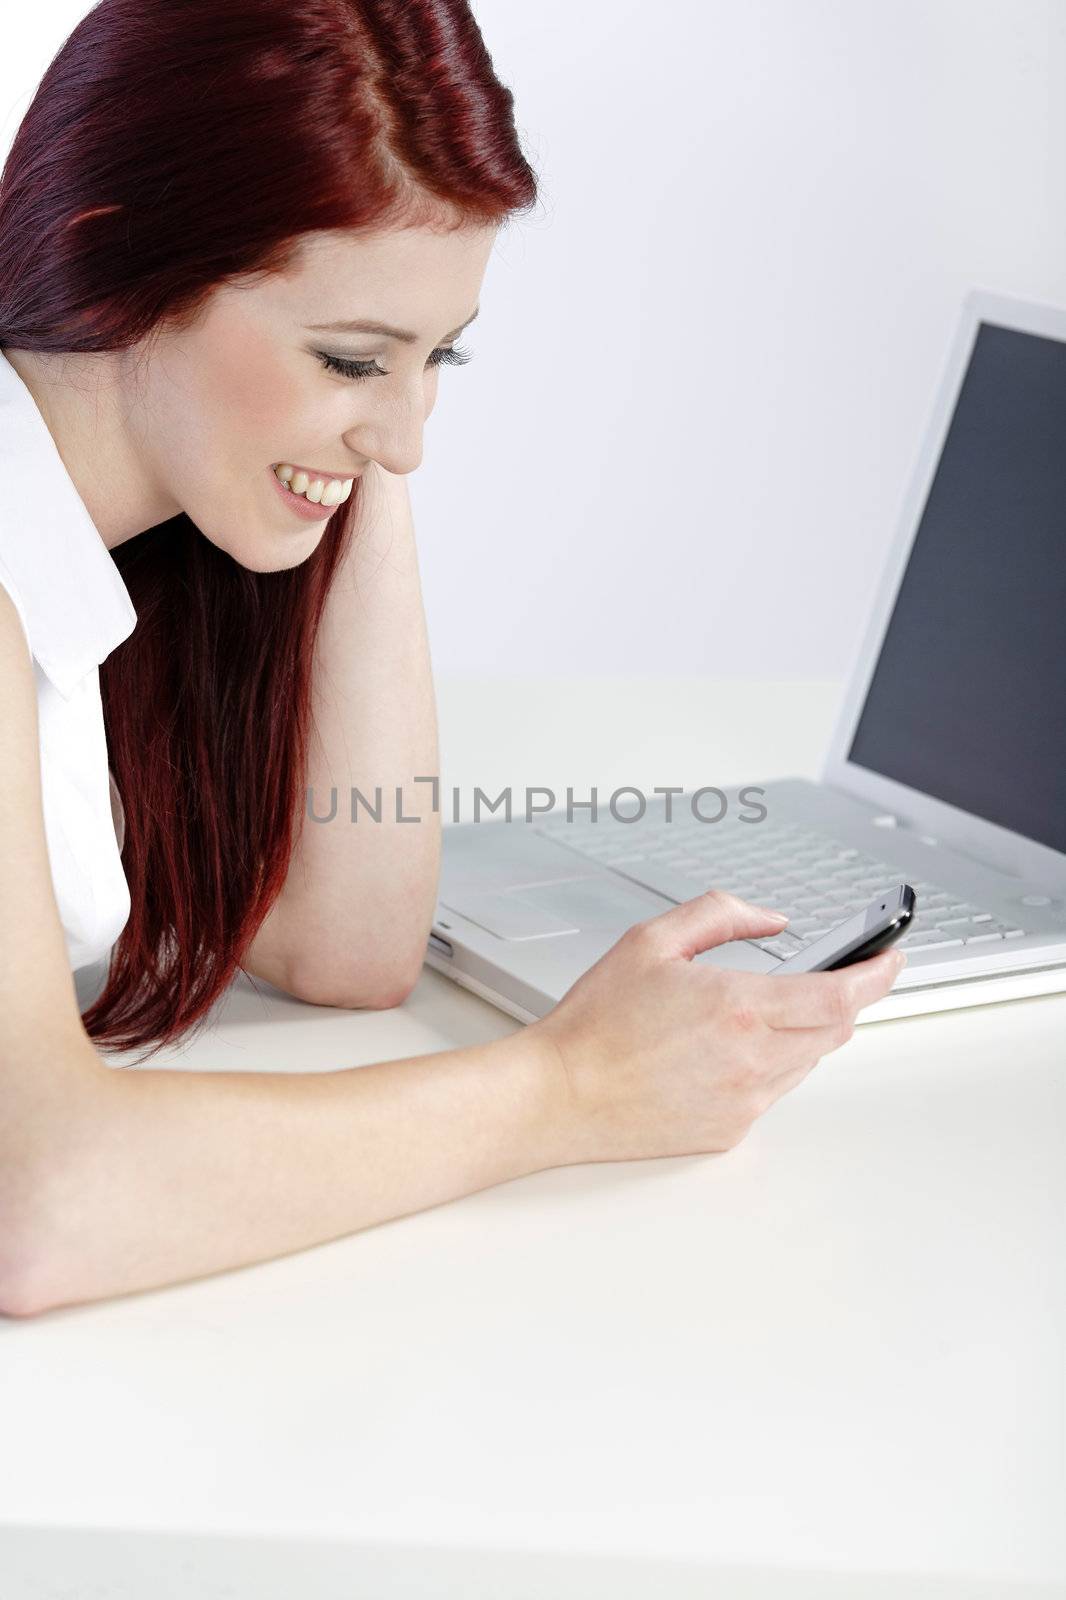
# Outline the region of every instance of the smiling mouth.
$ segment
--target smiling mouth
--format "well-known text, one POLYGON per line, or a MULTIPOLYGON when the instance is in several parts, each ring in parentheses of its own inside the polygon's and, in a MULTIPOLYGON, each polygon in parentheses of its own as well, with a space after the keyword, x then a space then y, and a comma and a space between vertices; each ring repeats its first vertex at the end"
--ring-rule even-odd
POLYGON ((277 474, 287 474, 281 479, 286 482, 288 478, 299 473, 305 473, 311 482, 318 478, 325 482, 333 481, 344 482, 360 474, 351 472, 331 472, 311 468, 295 463, 281 461, 272 464, 272 470, 277 474))
POLYGON ((329 511, 349 500, 355 480, 354 476, 343 478, 332 475, 317 474, 313 475, 306 470, 287 463, 283 463, 271 468, 276 480, 285 490, 297 497, 315 505, 321 505, 329 511))

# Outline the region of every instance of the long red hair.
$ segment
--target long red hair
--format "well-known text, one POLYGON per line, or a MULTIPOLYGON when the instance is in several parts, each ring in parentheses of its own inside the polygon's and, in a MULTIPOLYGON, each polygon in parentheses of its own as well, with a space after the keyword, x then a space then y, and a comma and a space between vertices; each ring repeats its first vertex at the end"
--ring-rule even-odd
MULTIPOLYGON (((38 352, 116 352, 131 347, 164 323, 177 328, 197 317, 215 288, 234 279, 286 270, 303 232, 500 224, 537 204, 536 180, 515 132, 512 92, 501 82, 465 0, 99 0, 52 60, 17 131, 0 179, 0 346, 38 352)), ((330 585, 347 546, 358 506, 358 480, 349 501, 331 516, 316 551, 297 568, 261 574, 244 569, 207 539, 183 513, 121 544, 112 553, 139 616, 134 632, 100 666, 108 756, 127 810, 123 858, 132 914, 112 951, 105 988, 81 1017, 89 1036, 105 1047, 154 1053, 202 1021, 233 976, 285 880, 304 800, 314 641, 330 585)))

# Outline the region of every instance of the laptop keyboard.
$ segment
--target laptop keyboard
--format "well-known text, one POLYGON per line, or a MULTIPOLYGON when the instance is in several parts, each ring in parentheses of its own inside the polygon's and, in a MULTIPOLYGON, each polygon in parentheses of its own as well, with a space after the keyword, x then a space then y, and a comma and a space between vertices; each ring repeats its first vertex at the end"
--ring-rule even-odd
POLYGON ((776 825, 771 835, 753 826, 746 838, 732 830, 727 839, 714 834, 713 826, 678 823, 619 823, 614 819, 585 829, 548 816, 537 825, 537 831, 589 858, 619 871, 632 881, 675 898, 678 875, 691 879, 693 896, 710 887, 725 889, 742 898, 790 916, 788 927, 778 935, 749 941, 786 959, 865 907, 878 894, 906 880, 916 893, 917 910, 909 931, 894 943, 905 950, 993 944, 1025 936, 1025 928, 1006 922, 932 880, 903 879, 901 869, 819 831, 796 824, 776 825))

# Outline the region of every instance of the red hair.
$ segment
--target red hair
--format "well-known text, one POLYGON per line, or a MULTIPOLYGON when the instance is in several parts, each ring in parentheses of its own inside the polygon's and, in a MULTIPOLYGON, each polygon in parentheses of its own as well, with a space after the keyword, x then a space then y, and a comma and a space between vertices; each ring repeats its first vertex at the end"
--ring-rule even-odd
MULTIPOLYGON (((467 0, 99 0, 52 60, 17 131, 0 180, 0 345, 35 352, 116 352, 196 318, 215 289, 233 280, 285 271, 306 231, 501 225, 537 203, 536 180, 515 133, 512 92, 499 81, 467 0)), ((288 571, 251 573, 211 543, 183 513, 119 545, 112 553, 139 616, 134 632, 101 664, 100 683, 110 763, 126 805, 124 859, 132 912, 112 952, 105 988, 81 1018, 90 1037, 109 1048, 155 1052, 203 1020, 232 977, 285 882, 305 792, 314 641, 329 587, 349 541, 358 502, 359 481, 307 561, 288 571)))

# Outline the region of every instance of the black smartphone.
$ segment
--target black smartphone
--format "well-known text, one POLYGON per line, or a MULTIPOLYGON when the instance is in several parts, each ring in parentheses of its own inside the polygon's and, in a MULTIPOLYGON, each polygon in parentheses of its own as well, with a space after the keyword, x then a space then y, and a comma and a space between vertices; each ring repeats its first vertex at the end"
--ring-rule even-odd
POLYGON ((916 896, 911 885, 903 883, 873 899, 866 908, 779 964, 769 975, 836 970, 878 954, 906 932, 915 914, 916 896))

